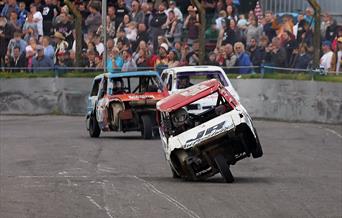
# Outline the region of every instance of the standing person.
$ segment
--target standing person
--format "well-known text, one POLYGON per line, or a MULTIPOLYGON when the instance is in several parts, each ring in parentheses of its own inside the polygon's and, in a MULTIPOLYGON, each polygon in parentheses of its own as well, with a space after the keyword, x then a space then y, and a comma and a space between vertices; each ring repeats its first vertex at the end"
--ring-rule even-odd
POLYGON ((251 41, 253 37, 258 43, 259 41, 259 39, 262 34, 263 30, 261 24, 260 26, 255 16, 252 17, 250 17, 248 26, 247 27, 245 31, 246 31, 246 41, 248 46, 251 41))
POLYGON ((322 44, 322 48, 323 54, 320 60, 320 68, 324 70, 326 72, 335 70, 332 67, 332 62, 334 53, 332 52, 331 47, 331 42, 326 40, 322 44))
POLYGON ((45 3, 42 8, 43 26, 43 34, 49 36, 53 34, 53 27, 52 23, 55 16, 56 17, 58 13, 58 10, 56 6, 52 4, 52 0, 45 0, 45 3))
POLYGON ((48 36, 43 36, 42 41, 42 45, 44 49, 44 52, 45 56, 46 56, 52 59, 53 61, 54 57, 54 49, 52 45, 50 43, 50 37, 48 36))
POLYGON ((165 24, 166 20, 167 20, 167 16, 165 12, 165 7, 164 3, 160 3, 158 10, 153 16, 150 23, 150 38, 153 44, 153 49, 155 53, 157 52, 158 48, 158 36, 164 35, 164 30, 162 29, 162 25, 165 24))
POLYGON ((172 0, 170 2, 170 8, 166 11, 168 12, 166 12, 169 17, 169 12, 172 11, 179 22, 183 22, 183 15, 179 8, 176 6, 176 2, 172 0))
POLYGON ((191 5, 188 8, 189 15, 186 18, 184 22, 184 26, 183 28, 188 30, 188 37, 187 43, 190 45, 192 45, 195 40, 198 39, 199 33, 199 27, 200 25, 199 16, 197 13, 197 8, 191 5))
POLYGON ((7 54, 11 56, 13 56, 13 51, 15 47, 20 47, 20 52, 22 53, 24 52, 27 45, 27 44, 21 37, 21 33, 19 32, 15 32, 13 35, 13 39, 10 40, 8 44, 7 50, 7 54))
POLYGON ((263 59, 262 59, 263 57, 259 48, 257 45, 257 42, 255 38, 251 38, 249 43, 248 50, 251 61, 253 66, 260 66, 262 63, 263 59))
POLYGON ((230 44, 233 45, 237 41, 237 37, 235 32, 231 27, 234 25, 231 25, 231 22, 234 23, 236 22, 233 20, 227 20, 227 21, 221 30, 220 30, 218 38, 218 43, 217 47, 219 47, 222 45, 230 44))
POLYGON ((151 21, 153 16, 151 11, 150 8, 149 4, 145 2, 143 2, 141 6, 141 7, 143 14, 143 21, 146 27, 146 30, 149 31, 150 27, 150 21, 151 21))
POLYGON ((337 41, 337 50, 335 54, 335 58, 337 58, 333 61, 335 61, 336 69, 336 74, 338 74, 342 72, 342 36, 340 36, 337 41))
POLYGON ((56 60, 57 54, 62 53, 63 53, 67 50, 68 46, 68 44, 65 40, 65 38, 62 33, 58 32, 55 32, 54 37, 56 45, 56 48, 54 57, 55 57, 54 61, 56 64, 57 58, 56 60))
POLYGON ((19 8, 16 0, 8 0, 1 12, 1 16, 6 17, 8 19, 10 18, 10 14, 11 12, 15 12, 17 15, 19 12, 19 8))
POLYGON ((24 35, 24 39, 27 43, 31 37, 38 39, 38 32, 37 23, 33 21, 33 15, 30 11, 27 16, 27 18, 23 26, 23 27, 22 31, 24 35))
POLYGON ((234 49, 235 53, 237 56, 237 61, 236 66, 242 67, 240 68, 239 69, 239 73, 242 74, 247 74, 252 72, 252 69, 248 67, 252 66, 249 55, 245 52, 245 48, 243 43, 239 42, 238 42, 234 44, 234 49))
POLYGON ((56 24, 55 29, 54 27, 54 32, 58 32, 62 33, 65 38, 65 39, 69 46, 68 49, 71 49, 72 43, 73 45, 74 37, 73 35, 75 31, 75 28, 73 24, 69 19, 69 16, 65 13, 61 13, 60 16, 60 22, 56 24))
POLYGON ((37 52, 37 56, 34 57, 32 61, 32 68, 34 72, 45 71, 47 71, 53 69, 54 65, 51 59, 45 56, 44 53, 44 48, 40 45, 39 44, 36 48, 37 52))
POLYGON ((132 3, 132 9, 131 11, 132 21, 136 22, 137 24, 145 22, 144 21, 144 15, 140 7, 140 3, 139 0, 133 0, 132 3))
POLYGON ((30 11, 33 15, 33 20, 37 25, 38 32, 39 38, 41 35, 42 37, 44 33, 43 32, 43 17, 40 11, 37 10, 37 6, 35 4, 31 4, 30 7, 30 11))
POLYGON ((110 38, 114 39, 116 35, 116 23, 115 7, 113 6, 109 6, 107 12, 107 33, 110 38))
POLYGON ((113 73, 117 72, 121 72, 121 69, 123 65, 123 59, 120 54, 120 52, 118 48, 114 47, 109 53, 109 55, 107 61, 107 71, 113 73))
POLYGON ((140 49, 138 53, 139 56, 136 61, 136 64, 138 68, 138 70, 146 70, 148 68, 147 59, 148 59, 147 55, 146 50, 142 49, 140 49))
POLYGON ((102 23, 101 16, 100 12, 99 11, 98 4, 92 3, 89 7, 90 14, 88 16, 85 21, 85 25, 87 29, 87 33, 92 32, 96 32, 98 28, 101 24, 102 23))
POLYGON ((274 19, 273 12, 271 11, 266 11, 265 14, 265 19, 264 19, 266 23, 264 24, 263 29, 264 34, 268 37, 269 41, 270 41, 275 37, 277 36, 276 33, 275 29, 273 28, 273 24, 275 21, 275 17, 274 19))
POLYGON ((22 27, 25 22, 25 21, 27 17, 28 11, 26 10, 26 6, 25 2, 20 2, 19 5, 18 20, 20 27, 22 27))
POLYGON ((115 7, 116 11, 115 10, 116 18, 116 29, 118 29, 118 27, 123 21, 125 15, 129 15, 129 9, 126 7, 125 0, 118 0, 117 2, 117 6, 115 7))
POLYGON ((21 31, 21 27, 17 19, 18 15, 14 12, 11 12, 10 15, 9 25, 11 25, 14 30, 19 32, 21 31))
POLYGON ((287 53, 287 64, 289 65, 291 55, 292 55, 294 49, 297 48, 297 42, 294 38, 293 34, 289 31, 287 30, 282 34, 283 42, 283 46, 285 49, 287 53))
POLYGON ((307 43, 301 43, 299 46, 299 48, 294 50, 293 52, 294 54, 292 55, 293 59, 290 63, 290 66, 296 69, 307 69, 309 64, 312 59, 312 57, 306 52, 308 52, 308 48, 306 44, 307 43))
POLYGON ((194 40, 192 47, 192 51, 189 53, 187 58, 188 60, 189 65, 194 66, 199 65, 199 53, 200 45, 198 40, 196 40, 195 42, 194 40))

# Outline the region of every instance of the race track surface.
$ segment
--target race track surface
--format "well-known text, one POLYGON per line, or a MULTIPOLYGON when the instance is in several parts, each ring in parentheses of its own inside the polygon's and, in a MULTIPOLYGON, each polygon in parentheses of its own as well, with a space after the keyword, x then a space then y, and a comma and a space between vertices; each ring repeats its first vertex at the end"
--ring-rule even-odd
POLYGON ((203 182, 188 182, 171 178, 171 172, 164 158, 160 140, 141 140, 138 133, 118 134, 114 133, 104 134, 98 139, 90 139, 85 129, 84 117, 48 116, 27 117, 23 116, 0 116, 0 189, 0 218, 35 217, 83 217, 111 218, 116 217, 173 217, 211 218, 218 217, 342 217, 342 127, 317 124, 304 124, 267 121, 254 121, 264 150, 264 156, 259 159, 244 159, 231 168, 235 178, 235 183, 227 185, 219 175, 203 182))

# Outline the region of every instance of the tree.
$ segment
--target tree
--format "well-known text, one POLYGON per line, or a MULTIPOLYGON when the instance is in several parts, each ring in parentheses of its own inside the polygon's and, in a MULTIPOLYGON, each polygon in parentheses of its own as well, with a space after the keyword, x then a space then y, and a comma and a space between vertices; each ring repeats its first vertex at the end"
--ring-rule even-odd
POLYGON ((314 14, 315 20, 315 25, 314 36, 313 45, 316 49, 314 50, 313 65, 314 68, 318 68, 319 67, 320 59, 320 40, 321 42, 320 35, 320 30, 321 20, 320 16, 321 12, 321 8, 317 0, 308 0, 309 3, 314 10, 315 12, 315 16, 314 14))

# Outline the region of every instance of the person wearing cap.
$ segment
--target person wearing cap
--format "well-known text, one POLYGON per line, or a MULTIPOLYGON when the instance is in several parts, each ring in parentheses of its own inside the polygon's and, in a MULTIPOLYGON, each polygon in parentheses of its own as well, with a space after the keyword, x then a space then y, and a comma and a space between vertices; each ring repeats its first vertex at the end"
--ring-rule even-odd
POLYGON ((37 54, 32 60, 32 68, 34 72, 44 71, 48 71, 52 69, 53 69, 54 65, 52 59, 44 55, 44 47, 38 44, 36 48, 37 54))
POLYGON ((168 66, 168 62, 169 62, 168 58, 168 54, 169 46, 165 43, 163 43, 159 46, 158 55, 155 62, 154 67, 163 66, 168 66))
POLYGON ((324 54, 323 55, 320 60, 320 68, 325 70, 323 71, 327 72, 333 70, 332 67, 332 63, 333 53, 331 49, 331 42, 327 40, 322 42, 322 50, 324 54))
POLYGON ((54 28, 54 32, 58 32, 62 33, 65 38, 65 39, 69 46, 68 49, 71 49, 72 43, 73 45, 74 38, 73 34, 75 33, 75 27, 73 23, 71 21, 69 17, 66 13, 62 13, 58 16, 60 17, 60 22, 57 23, 54 28))
POLYGON ((188 41, 187 39, 188 44, 192 45, 193 41, 197 39, 198 39, 199 33, 199 28, 200 24, 199 20, 199 16, 197 13, 197 8, 191 5, 189 5, 187 11, 188 9, 189 14, 186 18, 184 22, 183 28, 188 30, 188 41))
POLYGON ((173 11, 176 18, 181 22, 183 22, 183 15, 180 9, 176 6, 176 2, 173 0, 171 0, 169 3, 169 8, 166 12, 166 13, 169 17, 169 12, 172 11, 173 11))
MULTIPOLYGON (((59 52, 63 52, 67 50, 68 46, 68 44, 65 40, 65 38, 62 33, 58 32, 55 32, 54 36, 53 36, 55 40, 56 46, 55 55, 56 57, 59 52)), ((54 62, 56 63, 56 58, 54 62)))

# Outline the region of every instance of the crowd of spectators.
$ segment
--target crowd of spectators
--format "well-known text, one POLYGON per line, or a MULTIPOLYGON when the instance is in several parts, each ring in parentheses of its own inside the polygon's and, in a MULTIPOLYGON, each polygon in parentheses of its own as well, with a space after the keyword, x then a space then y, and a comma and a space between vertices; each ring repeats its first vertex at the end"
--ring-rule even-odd
MULTIPOLYGON (((197 8, 188 0, 159 1, 157 5, 155 1, 139 0, 108 0, 107 15, 107 42, 103 41, 101 13, 101 1, 95 0, 86 1, 80 0, 74 0, 73 3, 80 12, 83 18, 82 27, 83 42, 82 43, 81 70, 100 70, 105 67, 110 72, 127 71, 145 69, 156 69, 188 65, 199 65, 199 60, 200 45, 198 40, 201 23, 197 8), (103 54, 106 48, 108 55, 107 61, 103 61, 103 54)), ((206 28, 205 32, 206 64, 217 65, 223 67, 229 72, 249 73, 255 70, 249 66, 269 65, 273 67, 307 69, 312 61, 314 48, 313 43, 314 12, 311 7, 299 13, 296 17, 288 15, 278 17, 270 11, 261 12, 252 9, 248 14, 239 13, 238 0, 203 0, 206 12, 206 28), (236 69, 231 67, 241 67, 236 69)), ((68 67, 75 67, 75 19, 67 6, 60 1, 54 0, 40 0, 24 1, 9 0, 0 2, 0 61, 2 69, 8 71, 35 71, 51 69, 58 69, 65 72, 68 67)), ((322 40, 322 54, 320 66, 327 71, 342 72, 342 29, 329 14, 323 14, 321 28, 322 40)))

